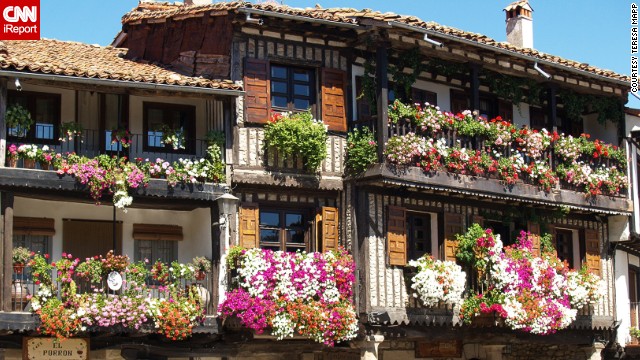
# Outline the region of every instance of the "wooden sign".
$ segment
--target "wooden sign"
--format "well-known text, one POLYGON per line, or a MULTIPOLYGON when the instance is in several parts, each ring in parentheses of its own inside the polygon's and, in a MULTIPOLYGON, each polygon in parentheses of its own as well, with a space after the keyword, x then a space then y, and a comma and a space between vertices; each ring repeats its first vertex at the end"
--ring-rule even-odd
POLYGON ((450 340, 448 341, 426 342, 416 342, 415 353, 416 358, 458 357, 462 356, 462 340, 450 340))
POLYGON ((89 359, 89 343, 88 339, 72 338, 61 340, 54 338, 32 337, 25 337, 23 344, 23 360, 85 360, 89 359))

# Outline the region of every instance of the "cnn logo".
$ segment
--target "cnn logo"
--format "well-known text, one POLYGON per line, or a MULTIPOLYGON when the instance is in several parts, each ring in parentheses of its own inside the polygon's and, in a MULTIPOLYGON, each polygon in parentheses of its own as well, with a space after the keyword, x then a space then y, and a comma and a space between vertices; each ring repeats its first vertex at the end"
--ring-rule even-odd
POLYGON ((40 40, 40 0, 1 0, 0 5, 0 10, 2 14, 0 21, 0 40, 40 40))

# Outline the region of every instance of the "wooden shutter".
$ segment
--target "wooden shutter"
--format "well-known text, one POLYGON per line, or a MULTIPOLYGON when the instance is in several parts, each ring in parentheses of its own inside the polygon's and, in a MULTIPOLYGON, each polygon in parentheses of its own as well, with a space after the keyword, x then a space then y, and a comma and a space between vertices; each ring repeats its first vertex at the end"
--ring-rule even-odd
POLYGON ((244 84, 245 96, 245 119, 247 122, 260 123, 265 123, 269 120, 271 111, 270 106, 270 92, 269 69, 269 62, 265 60, 246 58, 245 61, 244 84))
POLYGON ((322 207, 322 251, 324 252, 330 250, 337 250, 339 243, 339 213, 337 208, 333 207, 322 207))
POLYGON ((181 226, 173 225, 144 224, 133 224, 133 231, 132 236, 134 240, 155 240, 178 241, 183 241, 183 232, 181 226))
POLYGON ((406 265, 407 259, 407 245, 406 222, 406 209, 403 207, 388 205, 387 210, 388 215, 387 222, 387 235, 388 245, 389 265, 395 265, 402 266, 406 265))
POLYGON ((239 215, 240 219, 240 238, 239 245, 244 248, 254 248, 259 247, 260 232, 259 227, 259 208, 257 204, 253 203, 246 203, 241 206, 239 215))
POLYGON ((472 224, 475 223, 479 224, 482 228, 484 225, 484 219, 482 216, 478 215, 473 215, 471 218, 472 224))
POLYGON ((539 257, 541 256, 541 250, 540 231, 541 233, 540 225, 541 224, 529 221, 527 224, 528 230, 531 235, 534 235, 532 240, 533 242, 532 251, 533 249, 533 255, 539 257))
POLYGON ((455 237, 456 234, 463 234, 463 214, 448 213, 444 213, 444 259, 451 261, 456 261, 456 254, 458 243, 455 237))
POLYGON ((13 217, 13 235, 26 235, 47 236, 51 236, 55 235, 55 230, 54 219, 50 218, 17 217, 13 217))
POLYGON ((598 231, 594 229, 585 229, 584 231, 585 241, 586 263, 588 270, 592 273, 601 276, 601 254, 600 250, 599 241, 598 231))
POLYGON ((330 130, 345 132, 347 127, 346 122, 346 96, 345 98, 346 73, 338 70, 322 68, 322 121, 327 124, 330 130))
POLYGON ((513 123, 513 106, 511 102, 505 100, 499 99, 498 102, 498 115, 501 117, 503 121, 507 121, 511 123, 513 123))
MULTIPOLYGON (((80 259, 101 255, 105 256, 109 251, 113 249, 113 222, 108 221, 75 220, 63 219, 63 236, 62 251, 71 254, 80 259)), ((122 221, 116 222, 116 254, 122 254, 122 221)))

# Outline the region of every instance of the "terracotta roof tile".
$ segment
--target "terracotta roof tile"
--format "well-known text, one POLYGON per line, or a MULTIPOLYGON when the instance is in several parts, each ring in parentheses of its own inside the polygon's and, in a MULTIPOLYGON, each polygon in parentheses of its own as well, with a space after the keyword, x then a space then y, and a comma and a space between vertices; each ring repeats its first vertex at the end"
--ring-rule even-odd
POLYGON ((147 61, 135 61, 124 58, 128 49, 123 49, 72 42, 46 39, 35 41, 6 41, 0 42, 0 68, 4 69, 80 77, 142 82, 148 83, 232 90, 242 90, 240 86, 229 80, 213 80, 197 77, 185 76, 173 71, 169 67, 152 64, 147 61))
POLYGON ((499 42, 485 35, 465 31, 431 22, 425 22, 414 16, 406 16, 393 13, 383 13, 369 9, 335 8, 324 9, 320 8, 293 8, 285 5, 263 4, 255 4, 239 1, 219 2, 207 5, 193 6, 188 6, 165 3, 158 7, 142 5, 123 16, 122 20, 123 24, 135 22, 147 19, 166 19, 178 16, 196 16, 206 12, 219 11, 236 11, 242 7, 295 15, 305 17, 357 24, 359 19, 369 19, 381 21, 396 21, 425 29, 495 47, 499 49, 507 50, 533 57, 535 59, 547 61, 571 68, 583 70, 589 73, 620 81, 630 81, 629 77, 612 71, 598 68, 572 60, 565 59, 538 51, 534 49, 523 49, 505 42, 499 42))

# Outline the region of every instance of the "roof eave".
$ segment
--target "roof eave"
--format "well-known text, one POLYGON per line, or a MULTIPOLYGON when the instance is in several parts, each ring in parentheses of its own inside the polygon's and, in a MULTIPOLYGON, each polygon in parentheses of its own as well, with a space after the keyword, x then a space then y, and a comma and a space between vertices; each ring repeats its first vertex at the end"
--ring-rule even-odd
POLYGON ((9 77, 19 77, 25 79, 47 80, 54 81, 64 81, 74 83, 102 86, 110 86, 128 88, 133 88, 147 90, 170 91, 194 94, 221 95, 226 96, 242 96, 245 92, 241 90, 212 88, 208 87, 164 84, 108 79, 89 78, 52 74, 47 74, 10 70, 0 70, 0 76, 9 77))

